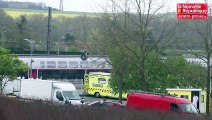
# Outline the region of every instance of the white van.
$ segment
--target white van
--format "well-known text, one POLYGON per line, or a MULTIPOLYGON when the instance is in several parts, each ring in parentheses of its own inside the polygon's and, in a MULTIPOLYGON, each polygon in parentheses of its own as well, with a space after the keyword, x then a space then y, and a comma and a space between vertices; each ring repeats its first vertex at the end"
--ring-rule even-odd
POLYGON ((74 105, 80 105, 84 102, 82 98, 81 98, 76 90, 75 86, 71 83, 67 82, 54 81, 50 80, 32 79, 22 79, 20 80, 14 80, 13 82, 9 82, 5 87, 5 93, 8 94, 13 94, 18 95, 17 96, 22 99, 33 100, 52 101, 51 102, 59 104, 63 104, 68 103, 74 105), (12 90, 16 90, 15 92, 12 90), (11 93, 8 92, 10 91, 11 93))

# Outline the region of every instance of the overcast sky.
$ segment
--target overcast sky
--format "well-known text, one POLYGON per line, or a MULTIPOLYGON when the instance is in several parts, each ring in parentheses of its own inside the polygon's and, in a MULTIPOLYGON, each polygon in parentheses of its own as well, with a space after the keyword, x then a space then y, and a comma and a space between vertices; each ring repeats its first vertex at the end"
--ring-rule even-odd
MULTIPOLYGON (((63 3, 64 11, 71 11, 88 12, 97 12, 102 10, 100 6, 102 6, 106 5, 106 1, 108 0, 63 0, 63 3)), ((176 10, 176 4, 179 3, 184 3, 188 1, 191 3, 202 3, 206 0, 165 0, 167 1, 166 4, 167 10, 168 8, 170 12, 175 12, 176 10)), ((60 0, 7 0, 10 1, 20 1, 37 2, 45 2, 47 6, 53 7, 55 8, 59 8, 59 6, 60 0)), ((161 0, 155 0, 158 1, 163 1, 161 0)))

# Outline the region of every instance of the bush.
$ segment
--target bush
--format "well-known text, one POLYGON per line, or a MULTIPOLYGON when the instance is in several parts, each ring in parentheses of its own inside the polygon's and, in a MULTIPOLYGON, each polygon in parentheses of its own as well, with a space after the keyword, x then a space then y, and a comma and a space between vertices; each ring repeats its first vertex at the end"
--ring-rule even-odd
MULTIPOLYGON (((48 103, 34 102, 25 102, 7 98, 3 97, 0 97, 0 120, 195 120, 204 119, 202 118, 186 115, 181 115, 170 113, 168 113, 170 114, 153 111, 143 111, 129 110, 121 108, 110 108, 104 109, 92 107, 67 106, 59 106, 48 103)), ((210 119, 212 118, 207 118, 210 119)))

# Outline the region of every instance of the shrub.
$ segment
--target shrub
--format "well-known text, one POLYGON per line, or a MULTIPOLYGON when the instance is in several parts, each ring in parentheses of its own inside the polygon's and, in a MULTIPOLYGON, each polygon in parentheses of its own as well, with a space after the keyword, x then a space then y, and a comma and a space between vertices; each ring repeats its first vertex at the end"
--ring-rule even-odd
MULTIPOLYGON (((155 111, 145 111, 129 110, 122 108, 108 108, 106 109, 93 107, 73 106, 62 106, 54 105, 50 103, 34 102, 25 102, 7 98, 5 97, 0 97, 0 120, 101 120, 153 120, 195 120, 204 119, 202 116, 202 118, 189 115, 182 115, 171 113, 163 113, 155 111)), ((212 118, 207 118, 210 119, 212 118)))

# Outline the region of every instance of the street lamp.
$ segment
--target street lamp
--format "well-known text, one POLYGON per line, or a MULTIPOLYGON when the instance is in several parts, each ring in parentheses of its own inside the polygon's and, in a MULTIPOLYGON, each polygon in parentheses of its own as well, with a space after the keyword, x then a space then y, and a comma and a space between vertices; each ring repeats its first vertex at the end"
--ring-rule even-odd
POLYGON ((28 39, 24 39, 24 40, 29 42, 30 44, 31 51, 30 56, 31 56, 30 65, 30 73, 29 78, 32 78, 32 62, 34 62, 32 58, 33 52, 33 45, 32 41, 28 39))
POLYGON ((57 48, 58 46, 57 50, 58 56, 60 53, 60 41, 66 38, 64 37, 66 36, 62 36, 58 39, 57 44, 57 48))

